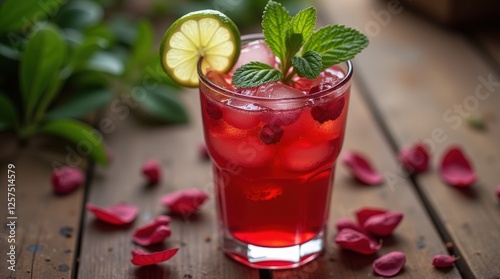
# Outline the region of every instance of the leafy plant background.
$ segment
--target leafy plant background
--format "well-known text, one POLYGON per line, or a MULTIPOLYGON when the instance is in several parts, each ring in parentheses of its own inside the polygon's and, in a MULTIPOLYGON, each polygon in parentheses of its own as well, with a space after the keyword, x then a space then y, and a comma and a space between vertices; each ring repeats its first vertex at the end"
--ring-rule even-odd
MULTIPOLYGON (((111 100, 122 95, 137 99, 133 93, 134 89, 142 89, 141 100, 135 100, 142 110, 163 123, 184 123, 188 121, 188 115, 178 97, 179 88, 162 72, 157 52, 153 48, 153 29, 149 20, 134 20, 117 15, 104 19, 105 11, 102 3, 86 0, 76 0, 72 1, 56 0, 43 1, 33 0, 4 0, 0 7, 0 131, 14 130, 22 142, 40 133, 50 134, 64 138, 76 144, 92 131, 92 127, 82 120, 90 113, 109 104, 111 100), (153 86, 143 86, 144 76, 153 72, 155 77, 153 86)), ((97 163, 107 164, 104 146, 101 141, 93 141, 90 155, 97 163)))

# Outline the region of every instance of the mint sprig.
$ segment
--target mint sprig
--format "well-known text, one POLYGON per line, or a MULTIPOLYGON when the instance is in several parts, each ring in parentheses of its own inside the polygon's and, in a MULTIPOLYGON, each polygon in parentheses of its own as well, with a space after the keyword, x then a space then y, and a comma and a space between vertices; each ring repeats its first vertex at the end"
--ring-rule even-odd
POLYGON ((314 31, 316 19, 316 9, 312 7, 302 10, 292 17, 289 13, 279 2, 269 1, 264 9, 262 25, 265 41, 275 56, 280 59, 279 70, 260 62, 250 62, 236 70, 233 76, 233 85, 239 88, 255 87, 268 82, 280 80, 287 84, 296 75, 310 79, 315 79, 324 70, 336 64, 352 59, 368 45, 368 40, 366 36, 354 29, 341 25, 330 25, 314 31))

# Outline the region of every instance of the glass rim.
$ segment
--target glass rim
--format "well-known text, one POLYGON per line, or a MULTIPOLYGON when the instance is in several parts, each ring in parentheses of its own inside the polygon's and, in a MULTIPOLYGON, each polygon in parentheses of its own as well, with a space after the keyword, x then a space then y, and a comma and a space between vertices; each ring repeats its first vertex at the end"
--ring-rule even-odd
MULTIPOLYGON (((227 89, 216 84, 209 80, 203 72, 201 67, 203 59, 203 57, 197 62, 197 70, 198 76, 204 84, 228 96, 242 99, 266 101, 267 102, 279 101, 288 100, 290 101, 295 100, 308 99, 315 98, 330 94, 332 92, 338 91, 348 84, 352 76, 353 72, 353 66, 351 60, 349 60, 336 64, 337 65, 345 63, 347 66, 347 70, 344 76, 340 82, 333 87, 316 92, 315 93, 297 97, 279 98, 271 98, 256 96, 252 96, 239 94, 234 91, 227 89)), ((252 33, 254 34, 241 35, 241 42, 258 40, 260 39, 264 39, 263 34, 259 33, 252 33)))

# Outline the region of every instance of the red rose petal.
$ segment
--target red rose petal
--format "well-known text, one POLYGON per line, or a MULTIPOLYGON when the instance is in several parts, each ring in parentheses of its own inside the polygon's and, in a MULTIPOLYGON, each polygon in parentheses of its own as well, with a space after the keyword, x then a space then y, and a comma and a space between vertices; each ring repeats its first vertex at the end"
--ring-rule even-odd
POLYGON ((430 156, 428 152, 427 147, 421 143, 417 143, 409 147, 402 149, 399 154, 399 160, 405 168, 409 170, 409 171, 422 172, 427 170, 429 165, 429 160, 430 156))
POLYGON ((373 254, 381 248, 381 245, 371 238, 364 234, 349 228, 344 228, 336 235, 335 240, 338 246, 344 249, 350 250, 361 254, 368 255, 373 254))
POLYGON ((441 162, 440 171, 441 178, 450 185, 463 188, 469 186, 476 181, 477 176, 472 167, 469 161, 463 152, 459 147, 451 147, 445 154, 441 162))
POLYGON ((133 241, 140 245, 145 246, 161 242, 163 240, 171 235, 171 229, 167 226, 170 221, 170 217, 166 216, 159 216, 153 220, 145 225, 136 229, 133 235, 133 241))
POLYGON ((346 165, 353 175, 360 181, 366 184, 371 185, 381 184, 384 180, 383 176, 375 170, 366 158, 359 154, 354 152, 346 152, 342 158, 342 162, 346 165))
POLYGON ((176 254, 179 249, 180 248, 171 248, 173 249, 168 249, 163 251, 150 253, 147 253, 141 250, 133 250, 132 252, 132 256, 131 263, 137 266, 142 266, 151 265, 169 260, 171 258, 176 254))
POLYGON ((442 268, 445 267, 451 267, 457 259, 456 257, 448 255, 442 254, 438 254, 433 257, 432 263, 434 267, 442 268))
POLYGON ((83 172, 81 169, 74 167, 66 167, 68 166, 57 169, 54 170, 51 175, 51 179, 54 192, 61 195, 63 194, 67 194, 73 191, 79 187, 84 183, 85 177, 83 172))
POLYGON ((149 182, 153 184, 158 182, 160 180, 161 176, 161 166, 158 161, 152 160, 148 160, 143 164, 142 168, 142 172, 147 178, 149 182))
POLYGON ((209 159, 210 158, 207 147, 205 143, 200 143, 198 148, 198 152, 200 157, 201 158, 205 160, 209 159))
POLYGON ((364 224, 370 217, 388 212, 387 210, 378 208, 365 207, 360 209, 355 212, 358 222, 362 227, 364 224))
POLYGON ((386 277, 391 277, 396 275, 400 272, 404 265, 406 261, 406 257, 404 253, 397 251, 391 252, 379 258, 373 262, 372 267, 376 274, 386 277))
POLYGON ((337 219, 336 226, 337 230, 340 231, 347 228, 363 233, 364 233, 364 231, 360 225, 354 221, 346 218, 342 218, 338 220, 337 219))
POLYGON ((136 217, 138 213, 138 209, 136 206, 130 205, 126 203, 119 203, 109 207, 98 207, 88 202, 86 205, 86 209, 92 212, 95 216, 98 219, 111 224, 120 225, 128 224, 132 222, 136 217))
POLYGON ((201 190, 193 188, 179 191, 172 193, 166 195, 161 198, 161 203, 165 206, 169 208, 171 212, 175 213, 184 214, 189 214, 197 212, 199 207, 203 204, 208 197, 207 193, 201 190))
POLYGON ((370 217, 364 222, 363 227, 367 232, 379 236, 388 236, 392 234, 403 218, 403 213, 395 211, 388 212, 376 215, 370 217))

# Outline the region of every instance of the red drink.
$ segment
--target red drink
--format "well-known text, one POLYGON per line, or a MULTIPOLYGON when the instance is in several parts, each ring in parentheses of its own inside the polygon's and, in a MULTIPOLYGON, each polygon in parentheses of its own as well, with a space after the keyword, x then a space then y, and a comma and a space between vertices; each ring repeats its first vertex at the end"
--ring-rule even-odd
MULTIPOLYGON (((293 267, 308 261, 317 256, 324 246, 323 239, 329 208, 335 165, 343 141, 350 87, 351 63, 347 62, 328 69, 315 80, 297 79, 290 86, 277 82, 250 89, 235 89, 230 83, 230 75, 209 72, 206 76, 200 75, 200 91, 203 123, 206 142, 213 164, 224 250, 231 256, 252 266, 272 268, 293 267), (297 247, 300 254, 279 256, 273 254, 269 248, 284 248, 297 247), (304 243, 312 243, 305 249, 304 243)), ((287 255, 291 251, 281 250, 287 255)))

